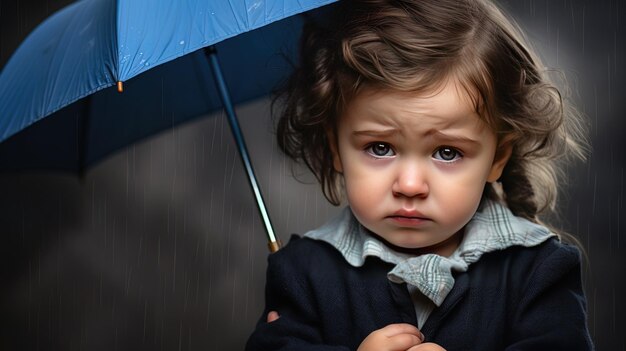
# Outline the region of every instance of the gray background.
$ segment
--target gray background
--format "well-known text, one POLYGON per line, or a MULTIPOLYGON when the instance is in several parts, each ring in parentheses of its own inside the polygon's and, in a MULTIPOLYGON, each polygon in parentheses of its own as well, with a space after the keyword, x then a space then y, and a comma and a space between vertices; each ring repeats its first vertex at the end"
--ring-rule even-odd
MULTIPOLYGON (((90 169, 83 178, 68 174, 40 174, 0 175, 0 350, 241 350, 262 309, 266 250, 264 232, 225 118, 219 112, 142 141, 115 154, 90 169)), ((624 6, 620 1, 512 0, 502 2, 525 29, 548 66, 562 70, 567 75, 571 100, 589 117, 594 154, 586 164, 577 164, 568 171, 569 182, 562 193, 560 226, 580 237, 588 257, 584 272, 592 336, 599 350, 625 350, 623 331, 626 326, 624 254, 624 142, 625 35, 624 6)), ((267 100, 261 100, 239 107, 241 123, 273 222, 284 242, 293 231, 301 233, 320 224, 338 210, 325 202, 311 176, 301 169, 296 169, 305 183, 293 180, 290 163, 276 150, 267 100)), ((4 65, 11 53, 37 23, 69 1, 0 0, 0 66, 4 65)))

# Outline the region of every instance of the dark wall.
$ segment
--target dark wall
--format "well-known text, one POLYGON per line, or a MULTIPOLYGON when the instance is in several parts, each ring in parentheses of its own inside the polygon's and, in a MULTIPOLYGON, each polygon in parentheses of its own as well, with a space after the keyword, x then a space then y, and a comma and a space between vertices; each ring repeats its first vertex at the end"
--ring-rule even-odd
MULTIPOLYGON (((156 136, 108 158, 81 178, 65 174, 0 175, 0 321, 0 349, 88 350, 176 349, 239 350, 261 310, 266 252, 262 229, 225 121, 219 114, 156 136)), ((625 349, 626 308, 622 298, 626 293, 626 240, 624 236, 624 128, 626 75, 624 4, 615 0, 584 1, 580 0, 508 0, 503 3, 526 30, 548 66, 565 72, 571 92, 567 96, 589 119, 593 152, 587 163, 571 166, 561 198, 561 226, 581 239, 588 258, 584 273, 589 306, 590 329, 599 350, 625 349)), ((269 126, 267 101, 259 101, 240 110, 242 123, 274 222, 284 241, 290 232, 303 232, 331 216, 335 209, 325 204, 315 184, 305 185, 292 181, 288 164, 277 151, 269 126)), ((0 0, 0 68, 34 26, 68 1, 0 0)))
POLYGON ((626 264, 624 235, 624 168, 626 164, 624 133, 626 122, 623 117, 626 111, 626 47, 624 40, 626 33, 626 25, 623 20, 626 9, 623 3, 618 1, 578 1, 506 1, 508 5, 522 24, 530 30, 530 37, 546 58, 549 66, 560 69, 566 74, 571 91, 571 99, 588 117, 591 129, 592 154, 587 164, 573 166, 568 175, 571 183, 564 189, 561 199, 561 206, 563 210, 563 227, 578 236, 587 251, 586 284, 590 315, 590 327, 599 350, 624 349, 626 340, 620 332, 626 325, 624 300, 619 297, 626 293, 626 264))

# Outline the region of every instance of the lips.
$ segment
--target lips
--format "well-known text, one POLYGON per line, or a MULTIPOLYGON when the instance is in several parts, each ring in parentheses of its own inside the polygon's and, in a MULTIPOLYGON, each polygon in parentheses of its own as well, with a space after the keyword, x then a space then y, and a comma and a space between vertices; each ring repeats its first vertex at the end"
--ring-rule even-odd
POLYGON ((395 212, 391 215, 386 218, 398 225, 403 226, 414 227, 422 225, 431 220, 423 214, 418 211, 414 210, 408 210, 402 209, 395 212))
POLYGON ((403 209, 396 211, 389 217, 400 217, 418 219, 423 219, 425 220, 430 219, 418 211, 414 210, 408 210, 403 209))

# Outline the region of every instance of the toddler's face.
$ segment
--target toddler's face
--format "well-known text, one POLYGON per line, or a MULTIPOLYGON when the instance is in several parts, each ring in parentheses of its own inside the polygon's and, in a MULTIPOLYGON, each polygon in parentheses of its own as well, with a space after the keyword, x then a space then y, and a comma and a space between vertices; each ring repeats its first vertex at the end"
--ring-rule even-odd
POLYGON ((497 143, 496 135, 479 117, 465 91, 453 82, 449 82, 445 87, 432 94, 419 95, 412 93, 366 90, 354 98, 338 121, 337 130, 337 144, 334 148, 334 166, 344 176, 347 198, 351 209, 361 224, 393 245, 405 248, 419 249, 448 256, 456 247, 455 236, 471 218, 477 209, 485 184, 498 179, 508 156, 494 161, 497 143))

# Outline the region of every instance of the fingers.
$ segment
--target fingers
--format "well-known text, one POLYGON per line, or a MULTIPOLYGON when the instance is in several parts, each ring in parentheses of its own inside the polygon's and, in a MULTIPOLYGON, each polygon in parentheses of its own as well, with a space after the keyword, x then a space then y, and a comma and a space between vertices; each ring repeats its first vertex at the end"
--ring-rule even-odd
POLYGON ((275 311, 270 311, 267 316, 267 322, 270 323, 276 321, 280 317, 278 313, 275 311))
POLYGON ((414 346, 405 351, 447 351, 442 347, 434 343, 425 343, 414 346))
POLYGON ((383 328, 379 329, 379 332, 388 337, 392 337, 396 335, 403 334, 407 334, 417 336, 420 340, 420 342, 423 341, 424 337, 422 333, 414 326, 410 324, 404 323, 399 323, 397 324, 390 324, 383 328))
POLYGON ((423 335, 414 325, 403 323, 391 324, 383 328, 378 331, 387 338, 387 347, 392 350, 404 351, 414 346, 421 344, 424 339, 423 335))
POLYGON ((359 347, 357 351, 405 351, 410 348, 421 343, 424 337, 420 331, 413 325, 400 323, 401 324, 392 324, 380 329, 374 331, 365 338, 359 347))
POLYGON ((414 346, 419 345, 422 341, 418 336, 411 334, 399 334, 388 338, 386 343, 386 347, 387 347, 392 351, 404 351, 414 346))

